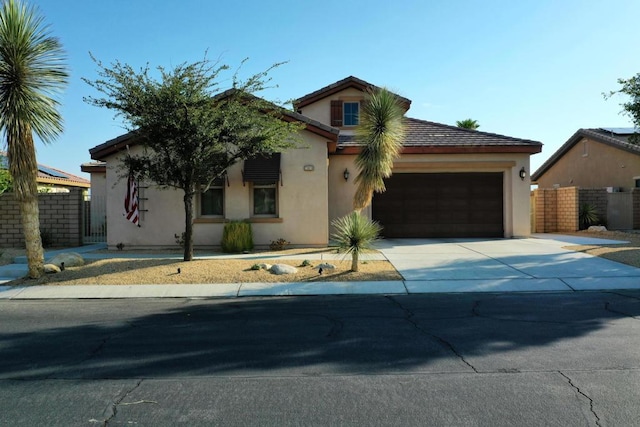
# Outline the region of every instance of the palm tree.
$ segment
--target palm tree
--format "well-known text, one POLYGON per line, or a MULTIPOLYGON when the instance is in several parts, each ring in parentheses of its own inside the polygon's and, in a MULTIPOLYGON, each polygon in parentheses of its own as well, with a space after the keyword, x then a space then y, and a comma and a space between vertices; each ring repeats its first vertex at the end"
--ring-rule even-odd
POLYGON ((471 130, 477 130, 480 126, 477 120, 468 119, 464 119, 466 120, 456 121, 457 128, 458 127, 471 130))
POLYGON ((399 155, 405 133, 403 116, 404 112, 397 96, 383 88, 378 90, 368 92, 363 103, 359 120, 359 125, 356 131, 357 139, 362 143, 362 149, 355 160, 355 164, 359 171, 355 181, 358 186, 354 198, 354 209, 360 211, 371 203, 374 192, 385 192, 384 178, 391 176, 394 161, 399 155))
POLYGON ((6 135, 9 169, 13 182, 13 191, 19 203, 29 269, 28 277, 37 278, 43 274, 44 257, 39 226, 39 214, 37 192, 37 164, 33 136, 33 132, 45 143, 51 142, 62 130, 62 118, 57 109, 59 104, 54 98, 66 85, 68 78, 65 63, 65 56, 59 40, 49 35, 48 27, 35 9, 24 4, 18 0, 4 0, 0 8, 0 130, 6 135))

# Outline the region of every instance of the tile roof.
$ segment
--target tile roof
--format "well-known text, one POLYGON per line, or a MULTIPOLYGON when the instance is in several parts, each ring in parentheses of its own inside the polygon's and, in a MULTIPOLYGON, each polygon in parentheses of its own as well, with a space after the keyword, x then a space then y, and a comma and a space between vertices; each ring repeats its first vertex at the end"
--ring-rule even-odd
MULTIPOLYGON (((95 160, 102 160, 109 155, 124 149, 129 145, 134 145, 138 143, 135 137, 137 132, 134 130, 98 145, 89 150, 91 158, 95 160)), ((282 109, 283 117, 298 121, 306 125, 306 130, 334 141, 337 140, 339 129, 334 128, 295 112, 282 109)))
POLYGON ((531 180, 536 181, 562 157, 566 153, 576 144, 585 137, 599 142, 628 152, 633 154, 640 155, 640 146, 627 142, 631 134, 627 132, 623 133, 615 133, 611 131, 600 128, 582 128, 577 131, 554 153, 531 175, 531 180))
MULTIPOLYGON (((293 101, 294 109, 298 111, 298 109, 350 87, 354 87, 360 90, 373 89, 380 89, 379 87, 353 76, 350 76, 301 97, 293 101)), ((408 109, 412 101, 396 94, 399 99, 406 107, 408 109)))
MULTIPOLYGON (((406 132, 403 147, 439 147, 444 148, 449 147, 453 148, 468 147, 512 147, 517 146, 528 147, 539 153, 542 146, 541 142, 474 130, 470 130, 453 126, 412 118, 406 118, 406 132)), ((356 141, 355 137, 347 135, 340 135, 338 139, 338 148, 343 148, 351 146, 355 147, 359 145, 356 141)))
MULTIPOLYGON (((60 186, 90 188, 90 181, 81 177, 58 169, 38 163, 38 169, 37 182, 41 184, 52 184, 60 186)), ((4 168, 8 168, 8 161, 6 152, 0 150, 0 167, 4 168)))

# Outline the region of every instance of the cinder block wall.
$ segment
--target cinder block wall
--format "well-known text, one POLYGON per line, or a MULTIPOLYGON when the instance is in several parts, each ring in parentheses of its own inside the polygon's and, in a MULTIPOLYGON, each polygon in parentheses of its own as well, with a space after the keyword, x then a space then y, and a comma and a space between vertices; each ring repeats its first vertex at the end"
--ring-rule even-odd
POLYGON ((579 205, 578 201, 579 195, 577 187, 562 187, 564 188, 542 189, 537 189, 533 191, 534 222, 535 226, 534 232, 539 233, 566 232, 572 232, 578 230, 579 224, 579 205))
POLYGON ((578 198, 579 196, 577 187, 565 187, 556 189, 557 215, 557 232, 573 232, 579 230, 579 209, 578 198))
POLYGON ((534 206, 535 228, 534 232, 539 233, 552 232, 557 231, 557 192, 553 189, 536 189, 534 192, 534 206))
MULTIPOLYGON (((39 194, 39 204, 40 228, 43 239, 49 239, 52 247, 72 247, 82 245, 82 213, 83 189, 71 189, 69 193, 57 193, 39 194)), ((23 237, 19 206, 12 193, 5 193, 0 195, 0 247, 21 248, 25 246, 23 237)))
POLYGON ((607 209, 608 201, 607 192, 605 188, 579 188, 579 206, 587 204, 595 208, 598 216, 603 223, 606 224, 607 209))

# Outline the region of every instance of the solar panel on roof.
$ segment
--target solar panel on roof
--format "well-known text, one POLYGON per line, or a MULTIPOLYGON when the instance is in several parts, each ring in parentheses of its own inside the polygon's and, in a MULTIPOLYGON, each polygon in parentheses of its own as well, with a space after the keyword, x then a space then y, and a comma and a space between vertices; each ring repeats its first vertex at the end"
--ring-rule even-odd
POLYGON ((640 129, 633 128, 629 127, 624 128, 622 127, 613 127, 609 128, 600 128, 601 130, 612 133, 618 135, 630 135, 640 131, 640 129))
POLYGON ((40 165, 38 165, 38 169, 39 171, 44 173, 53 177, 60 178, 69 179, 68 175, 63 174, 59 172, 44 166, 40 165))

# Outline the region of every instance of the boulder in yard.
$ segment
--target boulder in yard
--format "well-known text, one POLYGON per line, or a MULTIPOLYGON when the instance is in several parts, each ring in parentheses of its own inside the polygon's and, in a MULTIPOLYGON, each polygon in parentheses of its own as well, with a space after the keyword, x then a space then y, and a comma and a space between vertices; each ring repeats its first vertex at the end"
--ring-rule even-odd
POLYGON ((298 270, 294 267, 289 265, 283 264, 274 264, 269 270, 270 272, 277 275, 289 274, 293 274, 297 273, 298 270))
POLYGON ((607 231, 607 228, 604 226, 590 226, 588 229, 589 232, 602 232, 607 231))
POLYGON ((262 263, 257 265, 262 269, 269 271, 271 269, 272 265, 267 263, 262 263))
POLYGON ((65 267, 72 267, 81 266, 85 264, 85 262, 82 256, 76 253, 69 252, 67 253, 61 253, 48 260, 48 264, 54 264, 60 268, 63 262, 65 267))
POLYGON ((329 270, 333 270, 336 268, 335 265, 328 263, 321 263, 314 268, 316 269, 329 270))
POLYGON ((47 274, 52 274, 59 273, 61 272, 61 268, 54 264, 45 264, 44 267, 44 272, 47 274))

